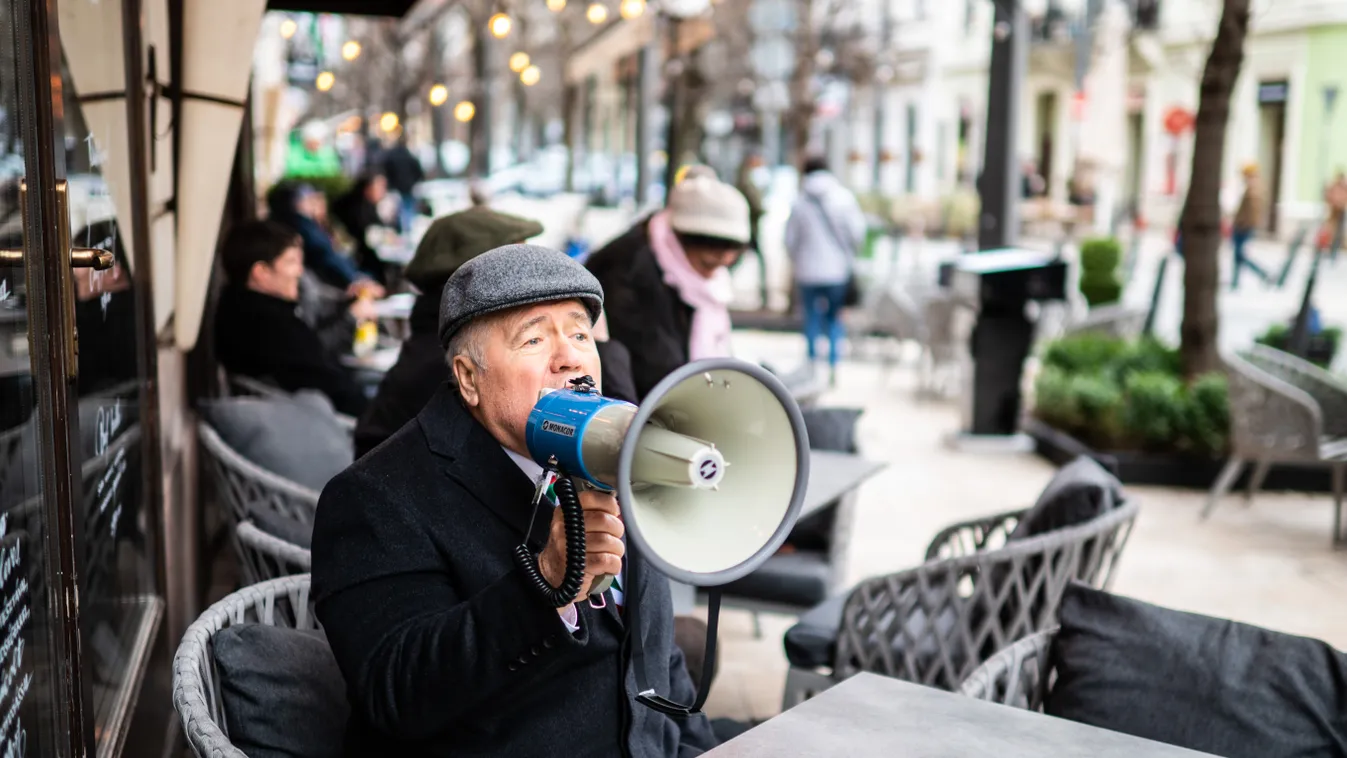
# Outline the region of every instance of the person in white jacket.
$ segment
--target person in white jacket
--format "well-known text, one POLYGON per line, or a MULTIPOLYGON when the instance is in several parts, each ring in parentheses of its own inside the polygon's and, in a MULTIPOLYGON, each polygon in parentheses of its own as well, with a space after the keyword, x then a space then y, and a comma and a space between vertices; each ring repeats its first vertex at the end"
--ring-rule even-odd
POLYGON ((840 344, 844 336, 840 315, 853 273, 855 256, 864 241, 866 226, 865 218, 855 197, 828 169, 825 159, 812 157, 805 161, 800 193, 793 206, 786 228, 785 245, 793 263, 794 279, 800 293, 808 358, 812 367, 817 359, 815 344, 820 333, 826 330, 830 343, 829 362, 831 382, 835 383, 840 344))

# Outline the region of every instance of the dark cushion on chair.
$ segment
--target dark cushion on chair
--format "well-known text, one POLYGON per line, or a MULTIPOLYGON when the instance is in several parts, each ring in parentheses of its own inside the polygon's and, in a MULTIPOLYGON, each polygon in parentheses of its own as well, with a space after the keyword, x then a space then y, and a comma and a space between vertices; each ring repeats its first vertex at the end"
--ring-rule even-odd
POLYGON ((1089 457, 1081 456, 1059 470, 1042 492, 1035 504, 1021 519, 1008 538, 1012 540, 1034 536, 1059 529, 1083 524, 1109 511, 1123 501, 1122 486, 1118 479, 1089 457))
POLYGON ((1045 703, 1046 713, 1091 725, 1230 758, 1264 758, 1268 756, 1339 757, 1347 754, 1347 656, 1317 640, 1280 633, 1236 622, 1170 610, 1074 584, 1067 588, 1060 610, 1061 628, 1050 656, 1059 676, 1045 703))
POLYGON ((201 403, 205 418, 228 446, 253 463, 288 480, 317 491, 321 490, 329 480, 353 462, 353 452, 349 432, 342 427, 328 399, 319 392, 301 391, 288 398, 241 397, 212 400, 201 403))
POLYGON ((800 616, 797 622, 787 630, 783 638, 786 656, 791 665, 804 668, 816 668, 833 665, 834 656, 847 594, 842 594, 829 598, 800 616))
POLYGON ((258 507, 250 509, 250 520, 263 532, 293 545, 308 550, 312 550, 312 524, 302 523, 269 508, 258 507))
POLYGON ((344 731, 349 714, 344 680, 322 632, 309 630, 304 631, 261 624, 245 624, 226 627, 213 636, 212 647, 230 741, 251 758, 338 758, 342 753, 344 731))
POLYGON ((859 452, 855 432, 858 419, 865 410, 860 408, 830 407, 802 409, 801 413, 805 424, 810 449, 854 453, 859 452))
POLYGON ((826 554, 813 551, 801 550, 793 553, 780 553, 773 556, 752 573, 723 587, 724 594, 808 608, 824 600, 828 596, 830 571, 826 554))

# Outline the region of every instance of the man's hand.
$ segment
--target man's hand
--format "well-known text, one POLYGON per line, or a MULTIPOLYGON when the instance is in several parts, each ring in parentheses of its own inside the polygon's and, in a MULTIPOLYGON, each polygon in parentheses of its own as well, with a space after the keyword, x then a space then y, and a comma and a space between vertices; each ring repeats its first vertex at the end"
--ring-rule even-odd
POLYGON ((363 278, 355 281, 350 284, 347 289, 347 296, 359 298, 363 295, 376 299, 381 299, 385 296, 386 292, 383 286, 371 279, 363 278))
MULTIPOLYGON (((580 591, 572 602, 587 596, 595 578, 602 575, 618 575, 621 571, 625 547, 622 541, 624 530, 616 497, 610 493, 581 489, 579 499, 584 510, 586 537, 586 570, 580 591)), ((539 557, 539 568, 545 579, 554 587, 560 586, 565 573, 567 548, 564 523, 561 508, 557 507, 553 513, 547 545, 539 557)))
POLYGON ((371 321, 378 319, 378 310, 373 301, 365 298, 359 298, 352 302, 348 309, 352 317, 359 321, 371 321))

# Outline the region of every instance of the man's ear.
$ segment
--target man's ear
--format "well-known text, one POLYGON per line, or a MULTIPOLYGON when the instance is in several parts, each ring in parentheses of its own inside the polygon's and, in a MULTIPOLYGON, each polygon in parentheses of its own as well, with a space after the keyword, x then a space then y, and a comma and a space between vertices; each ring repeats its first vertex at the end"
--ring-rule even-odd
POLYGON ((461 396, 465 404, 469 407, 477 407, 480 402, 480 388, 479 384, 480 374, 478 368, 467 355, 455 355, 451 363, 451 370, 454 375, 461 396))
POLYGON ((248 280, 247 285, 252 288, 257 288, 260 282, 265 280, 270 268, 269 263, 262 261, 256 261, 249 270, 248 280))

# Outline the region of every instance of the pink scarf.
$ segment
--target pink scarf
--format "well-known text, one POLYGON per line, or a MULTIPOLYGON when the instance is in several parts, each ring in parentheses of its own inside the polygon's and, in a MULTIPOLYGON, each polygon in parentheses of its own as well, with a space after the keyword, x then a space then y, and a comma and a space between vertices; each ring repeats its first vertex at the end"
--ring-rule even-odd
POLYGON ((690 360, 731 356, 730 340, 731 322, 728 307, 732 293, 727 269, 721 268, 710 278, 704 277, 693 268, 672 229, 667 212, 661 211, 651 217, 648 228, 650 242, 657 263, 663 274, 664 283, 674 288, 683 302, 694 309, 688 348, 690 360))

